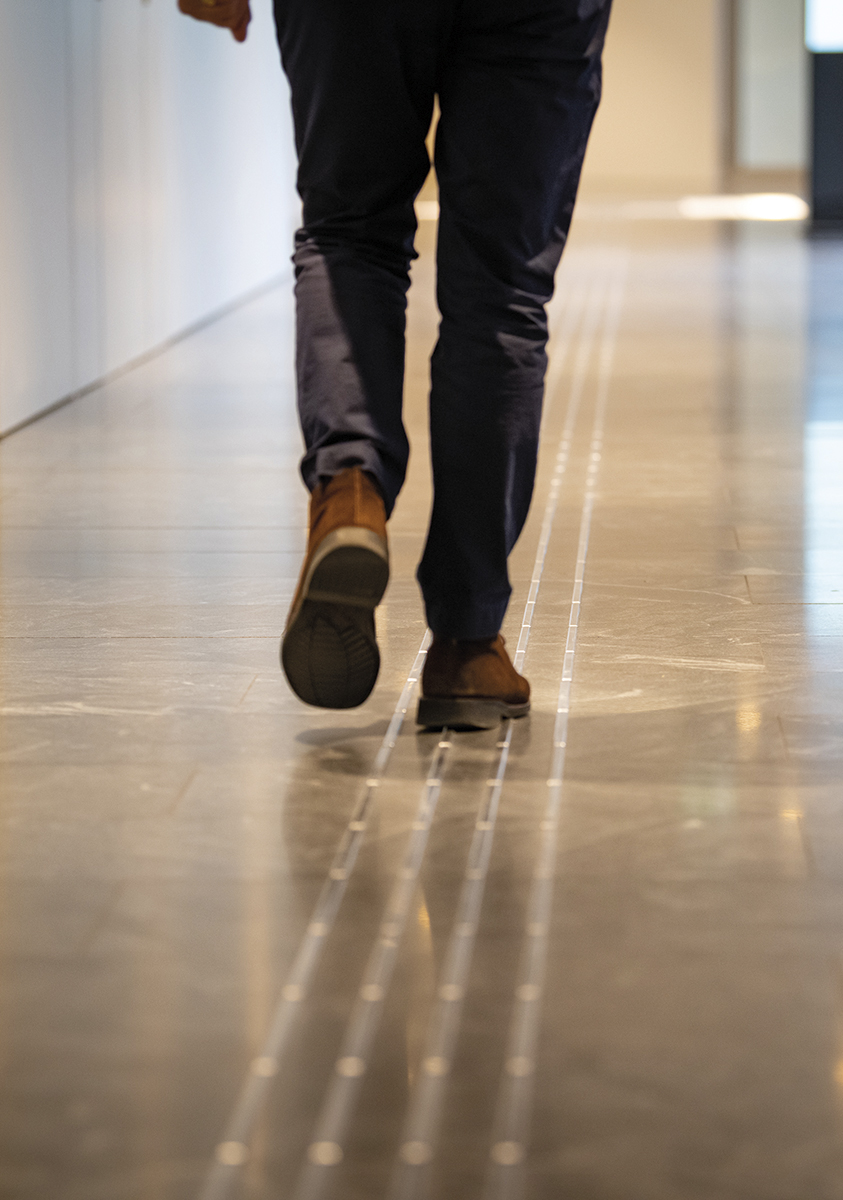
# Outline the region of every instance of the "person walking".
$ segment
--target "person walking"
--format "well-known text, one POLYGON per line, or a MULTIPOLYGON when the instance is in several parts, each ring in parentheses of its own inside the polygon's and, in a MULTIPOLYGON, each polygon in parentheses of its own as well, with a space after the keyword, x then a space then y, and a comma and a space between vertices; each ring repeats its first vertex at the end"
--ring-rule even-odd
MULTIPOLYGON (((414 203, 431 167, 426 142, 436 96, 440 107, 434 154, 440 205, 437 253, 437 300, 442 323, 431 363, 430 426, 434 498, 426 544, 417 573, 432 639, 422 675, 418 722, 429 727, 488 728, 529 711, 530 685, 513 667, 499 633, 511 593, 506 562, 527 518, 536 471, 548 333, 546 310, 571 221, 587 141, 601 94, 601 59, 612 0, 275 0, 275 18, 282 63, 290 84, 304 224, 295 237, 298 408, 306 449, 300 470, 311 495, 308 549, 282 641, 282 663, 291 687, 304 702, 327 708, 357 707, 370 695, 380 669, 374 615, 388 582, 387 522, 404 479, 410 449, 402 422, 406 296, 416 228, 414 203)), ((245 41, 251 16, 249 0, 177 0, 182 13, 226 28, 245 41)))

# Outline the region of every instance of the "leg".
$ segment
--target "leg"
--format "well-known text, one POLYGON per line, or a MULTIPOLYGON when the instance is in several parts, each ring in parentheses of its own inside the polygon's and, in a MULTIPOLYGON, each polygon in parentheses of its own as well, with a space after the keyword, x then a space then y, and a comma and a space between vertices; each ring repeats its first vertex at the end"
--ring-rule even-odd
POLYGON ((291 86, 305 224, 296 236, 297 366, 300 418, 307 448, 301 471, 310 490, 348 468, 359 466, 377 480, 389 513, 403 481, 409 448, 401 420, 406 296, 416 223, 412 204, 430 168, 425 143, 433 103, 437 46, 441 31, 438 0, 276 0, 275 11, 282 58, 291 86))
POLYGON ((600 59, 611 0, 467 0, 447 49, 440 87, 441 120, 435 148, 441 207, 438 255, 438 295, 442 321, 432 366, 431 435, 435 495, 427 546, 418 572, 431 629, 439 636, 460 639, 494 638, 500 627, 510 594, 506 560, 526 520, 534 481, 546 360, 547 323, 545 310, 569 226, 587 140, 600 95, 600 59))
POLYGON ((405 301, 415 229, 413 201, 430 167, 425 142, 434 96, 438 0, 290 0, 275 0, 276 21, 282 58, 291 86, 305 224, 296 237, 297 367, 300 417, 306 445, 302 473, 311 493, 309 546, 282 641, 282 664, 292 688, 304 702, 330 708, 354 707, 366 700, 380 669, 373 616, 389 577, 385 521, 403 482, 408 450, 401 418, 404 365, 405 301))

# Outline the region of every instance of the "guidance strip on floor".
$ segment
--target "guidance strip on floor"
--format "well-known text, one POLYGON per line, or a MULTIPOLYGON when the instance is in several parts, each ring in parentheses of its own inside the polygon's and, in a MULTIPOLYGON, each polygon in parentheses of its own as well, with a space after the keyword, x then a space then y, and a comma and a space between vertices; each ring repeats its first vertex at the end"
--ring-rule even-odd
POLYGON ((444 730, 433 757, 412 826, 412 830, 381 921, 378 937, 371 950, 333 1075, 308 1153, 308 1160, 294 1193, 295 1200, 308 1200, 321 1192, 324 1169, 336 1166, 343 1158, 342 1144, 369 1061, 396 963, 400 944, 414 899, 431 825, 441 791, 448 754, 452 746, 449 731, 444 730))
MULTIPOLYGON (((264 1044, 255 1058, 199 1196, 199 1200, 228 1200, 249 1158, 249 1142, 280 1067, 280 1063, 311 986, 340 907, 365 834, 368 817, 422 671, 430 639, 429 631, 422 643, 373 765, 372 775, 346 829, 281 994, 264 1044)), ((536 561, 518 644, 514 661, 522 666, 562 475, 566 469, 574 426, 579 409, 590 353, 585 357, 581 345, 577 360, 564 431, 556 463, 536 561)), ((412 837, 423 832, 424 812, 429 808, 431 821, 441 786, 442 772, 435 772, 433 761, 412 837)), ((599 322, 604 285, 594 284, 581 337, 593 341, 599 322)), ((384 984, 371 983, 365 1025, 375 1036, 386 989, 384 984)), ((580 304, 572 304, 566 312, 558 358, 566 358, 580 318, 580 304)), ((329 1142, 341 1149, 341 1136, 315 1138, 310 1150, 311 1166, 331 1166, 330 1162, 314 1163, 320 1154, 312 1146, 329 1142)), ((402 923, 389 953, 379 963, 378 970, 391 973, 390 956, 397 955, 402 923)), ((412 839, 401 870, 413 870, 412 839)), ((449 748, 449 734, 444 731, 436 754, 449 748)), ((429 828, 428 820, 416 872, 420 868, 429 828)), ((345 1054, 340 1058, 365 1061, 365 1055, 345 1054)), ((357 1087, 344 1089, 353 1101, 357 1087)), ((338 1152, 323 1148, 325 1159, 338 1152)), ((412 897, 416 882, 403 893, 412 897)), ((498 748, 508 755, 506 739, 498 748)), ((340 1073, 340 1078, 353 1080, 355 1076, 340 1073)), ((359 1050, 366 1039, 354 1042, 359 1050)), ((346 1110, 350 1119, 353 1102, 346 1110)), ((351 1071, 350 1062, 342 1070, 351 1071)))
MULTIPOLYGON (((405 921, 390 922, 388 910, 382 924, 381 942, 389 941, 389 946, 376 943, 369 960, 362 990, 346 1028, 341 1051, 325 1096, 305 1164, 294 1191, 294 1200, 318 1200, 333 1183, 334 1169, 343 1161, 344 1147, 360 1088, 376 1038, 387 985, 391 978, 405 921), (364 1000, 369 987, 376 986, 377 1006, 364 1000), (387 967, 389 973, 372 986, 368 975, 382 971, 387 967), (383 928, 388 924, 390 937, 383 938, 383 928)), ((499 802, 511 745, 512 721, 505 723, 503 740, 499 742, 495 775, 489 782, 475 825, 458 912, 438 993, 445 1017, 445 1035, 458 1030, 464 984, 470 966, 499 802)), ((569 458, 571 441, 604 302, 605 285, 594 286, 572 384, 566 421, 555 468, 514 662, 516 669, 522 670, 553 518, 558 504, 559 486, 569 458)), ((422 863, 412 864, 414 891, 422 863)), ((431 766, 428 774, 435 776, 438 790, 443 780, 431 766)), ((437 1055, 426 1055, 425 1062, 429 1065, 437 1055)), ((408 911, 412 891, 404 896, 408 911)))
MULTIPOLYGON (((437 990, 437 998, 428 1028, 422 1067, 412 1092, 390 1188, 388 1200, 420 1200, 429 1189, 429 1172, 437 1144, 448 1080, 460 1029, 463 1005, 472 962, 504 774, 512 736, 513 721, 506 722, 497 779, 492 780, 485 810, 478 818, 456 914, 437 990)), ((542 525, 522 631, 514 661, 517 670, 522 670, 561 488, 597 334, 605 310, 606 284, 600 280, 593 289, 573 374, 568 412, 559 444, 542 525)), ((599 411, 596 410, 591 438, 592 447, 599 427, 599 411)))
POLYGON ((585 569, 602 456, 606 411, 623 296, 623 279, 618 279, 612 288, 609 316, 601 348, 595 418, 580 526, 576 568, 554 729, 551 775, 548 781, 548 798, 540 829, 539 847, 528 905, 503 1074, 499 1087, 489 1166, 483 1196, 485 1200, 519 1200, 525 1189, 524 1165, 532 1113, 537 1049, 549 943, 549 926, 552 908, 574 660, 578 632, 585 569))
POLYGON ((372 774, 345 830, 278 1001, 269 1030, 259 1053, 252 1061, 250 1070, 200 1193, 200 1200, 226 1200, 249 1157, 249 1142, 261 1112, 322 957, 328 936, 334 924, 360 850, 376 795, 412 700, 424 663, 430 639, 429 631, 423 639, 373 764, 372 774))

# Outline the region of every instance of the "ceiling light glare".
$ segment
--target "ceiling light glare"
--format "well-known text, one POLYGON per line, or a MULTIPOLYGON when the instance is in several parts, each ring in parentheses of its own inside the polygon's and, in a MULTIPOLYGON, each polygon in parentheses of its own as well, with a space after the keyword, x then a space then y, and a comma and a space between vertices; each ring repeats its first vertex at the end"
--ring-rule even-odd
POLYGON ((686 196, 678 202, 678 212, 681 217, 688 220, 802 221, 808 218, 810 211, 806 201, 795 195, 771 193, 763 194, 686 196))
POLYGON ((843 0, 807 0, 806 7, 805 41, 808 49, 815 53, 836 53, 843 52, 843 0))

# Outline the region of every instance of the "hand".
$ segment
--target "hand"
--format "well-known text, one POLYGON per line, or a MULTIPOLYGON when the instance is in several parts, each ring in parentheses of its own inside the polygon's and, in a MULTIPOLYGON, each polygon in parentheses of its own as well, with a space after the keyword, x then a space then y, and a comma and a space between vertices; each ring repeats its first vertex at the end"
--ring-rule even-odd
POLYGON ((178 0, 178 7, 181 12, 196 19, 208 22, 231 30, 235 40, 243 43, 246 39, 248 26, 251 19, 250 0, 178 0))

